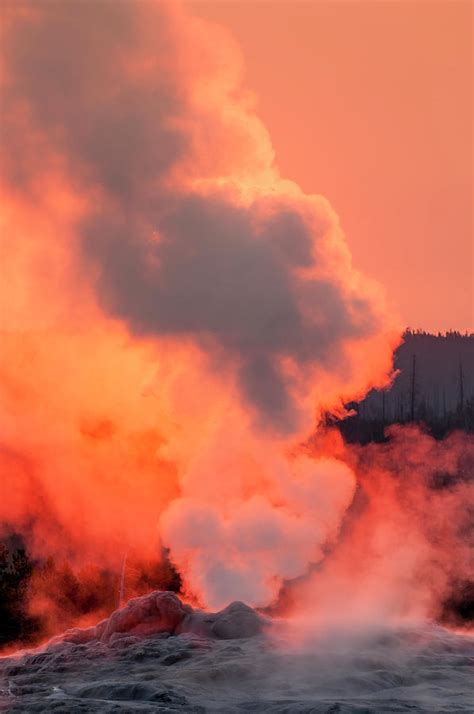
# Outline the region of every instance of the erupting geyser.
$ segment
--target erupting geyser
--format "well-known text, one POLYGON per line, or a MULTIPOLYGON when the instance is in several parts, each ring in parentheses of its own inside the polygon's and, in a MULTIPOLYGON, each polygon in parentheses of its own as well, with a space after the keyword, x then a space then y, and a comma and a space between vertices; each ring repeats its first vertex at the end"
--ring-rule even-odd
MULTIPOLYGON (((184 594, 202 606, 219 609, 236 599, 261 607, 275 603, 284 582, 306 574, 338 540, 344 516, 356 513, 358 458, 333 442, 317 449, 303 446, 325 409, 344 414, 344 403, 390 381, 392 351, 400 334, 379 288, 354 270, 337 217, 323 197, 304 194, 297 185, 280 177, 267 131, 254 112, 254 99, 241 85, 241 57, 225 33, 188 15, 174 2, 24 2, 4 7, 2 186, 2 364, 0 522, 25 534, 34 556, 61 555, 80 568, 90 561, 118 572, 128 548, 146 558, 162 545, 182 577, 184 594)), ((353 563, 345 551, 336 562, 333 583, 346 582, 353 563)), ((395 490, 385 496, 388 518, 401 516, 389 501, 395 490)), ((387 549, 391 544, 398 525, 386 537, 387 549)), ((33 607, 44 608, 44 592, 33 607)), ((361 525, 356 543, 365 543, 361 525)))

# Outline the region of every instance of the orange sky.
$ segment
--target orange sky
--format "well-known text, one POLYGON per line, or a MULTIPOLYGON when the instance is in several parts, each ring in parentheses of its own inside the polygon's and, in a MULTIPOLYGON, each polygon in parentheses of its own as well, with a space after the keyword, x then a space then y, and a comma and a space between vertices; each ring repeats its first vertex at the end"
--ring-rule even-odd
POLYGON ((189 3, 193 12, 226 26, 240 45, 246 61, 246 84, 258 95, 258 112, 270 131, 282 174, 299 182, 305 191, 326 194, 339 214, 357 266, 383 283, 407 325, 431 330, 474 327, 472 224, 473 155, 472 146, 472 3, 453 0, 408 2, 318 0, 303 2, 287 0, 261 2, 195 0, 189 3))

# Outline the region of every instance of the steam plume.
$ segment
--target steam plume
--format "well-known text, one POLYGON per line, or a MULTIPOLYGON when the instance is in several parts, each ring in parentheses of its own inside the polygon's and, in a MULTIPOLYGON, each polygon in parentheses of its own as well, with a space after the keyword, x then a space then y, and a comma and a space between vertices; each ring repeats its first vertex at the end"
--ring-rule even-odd
POLYGON ((298 454, 297 441, 310 433, 320 412, 388 381, 396 334, 379 289, 355 272, 337 218, 324 197, 308 196, 278 173, 269 136, 253 109, 253 97, 241 87, 241 59, 231 40, 219 29, 187 15, 175 3, 23 2, 6 12, 3 93, 6 108, 2 166, 6 210, 3 233, 7 280, 2 292, 6 355, 2 369, 5 388, 3 462, 17 487, 2 500, 0 518, 30 529, 33 546, 39 553, 67 547, 72 558, 88 553, 115 564, 130 545, 145 551, 153 541, 154 525, 160 520, 160 534, 191 593, 215 608, 238 596, 261 606, 275 599, 283 579, 295 577, 321 558, 323 544, 334 538, 356 487, 351 468, 335 459, 311 460, 298 454))

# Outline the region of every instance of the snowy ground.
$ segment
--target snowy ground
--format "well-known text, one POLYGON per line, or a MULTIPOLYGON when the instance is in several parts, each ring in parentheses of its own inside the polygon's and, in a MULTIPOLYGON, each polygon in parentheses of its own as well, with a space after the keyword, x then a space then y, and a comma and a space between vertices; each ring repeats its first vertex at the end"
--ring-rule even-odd
POLYGON ((474 638, 453 634, 437 626, 424 626, 348 635, 341 632, 305 638, 305 644, 292 645, 285 634, 260 633, 252 637, 234 638, 240 632, 220 629, 226 640, 187 632, 171 635, 165 632, 137 636, 124 631, 83 642, 56 641, 43 650, 0 660, 0 710, 8 712, 184 712, 205 712, 236 713, 251 712, 335 714, 421 712, 428 714, 474 711, 473 669, 474 655, 474 638))

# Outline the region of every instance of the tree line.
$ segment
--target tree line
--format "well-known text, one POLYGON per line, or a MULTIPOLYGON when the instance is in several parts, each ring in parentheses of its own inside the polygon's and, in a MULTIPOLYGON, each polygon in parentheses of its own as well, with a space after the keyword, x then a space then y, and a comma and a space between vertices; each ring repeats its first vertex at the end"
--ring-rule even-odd
POLYGON ((402 343, 395 353, 394 358, 395 377, 390 387, 383 390, 371 390, 364 400, 347 404, 351 415, 343 419, 333 418, 331 414, 325 415, 325 422, 337 426, 348 442, 366 443, 385 440, 385 428, 392 424, 422 423, 435 438, 442 438, 451 431, 458 429, 469 432, 474 432, 474 334, 451 331, 434 335, 421 330, 407 330, 404 334, 402 343))

